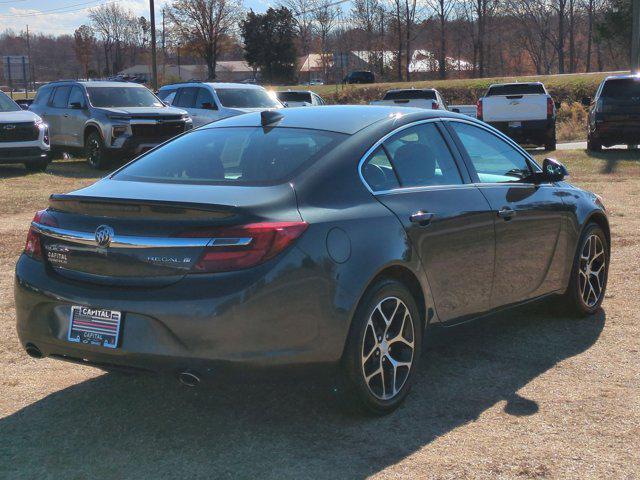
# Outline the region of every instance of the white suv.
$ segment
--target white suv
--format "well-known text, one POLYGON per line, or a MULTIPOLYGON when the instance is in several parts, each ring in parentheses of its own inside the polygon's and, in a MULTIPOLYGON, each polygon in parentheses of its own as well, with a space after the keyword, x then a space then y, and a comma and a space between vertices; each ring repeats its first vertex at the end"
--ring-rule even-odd
POLYGON ((44 171, 50 161, 49 152, 50 148, 48 127, 39 116, 32 112, 22 110, 19 105, 5 94, 0 91, 0 164, 10 164, 23 163, 28 171, 44 171))
POLYGON ((194 128, 220 119, 250 112, 284 108, 276 97, 261 86, 245 84, 224 83, 187 82, 183 83, 166 85, 159 90, 158 95, 166 104, 186 110, 192 118, 194 128))

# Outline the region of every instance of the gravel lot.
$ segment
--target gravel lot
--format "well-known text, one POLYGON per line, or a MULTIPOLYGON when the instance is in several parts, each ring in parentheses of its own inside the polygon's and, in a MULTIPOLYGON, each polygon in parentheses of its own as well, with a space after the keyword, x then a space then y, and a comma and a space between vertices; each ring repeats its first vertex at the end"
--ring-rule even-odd
POLYGON ((15 331, 13 301, 13 269, 24 242, 28 224, 35 211, 45 206, 49 193, 67 191, 94 181, 95 173, 78 161, 56 162, 48 174, 25 175, 22 167, 0 166, 0 435, 0 479, 195 478, 443 478, 583 478, 634 479, 640 477, 640 319, 640 154, 634 151, 608 151, 593 157, 576 150, 556 152, 572 173, 571 180, 602 195, 609 211, 613 235, 609 286, 603 308, 596 316, 578 321, 557 315, 545 304, 531 305, 440 335, 424 357, 417 383, 405 405, 390 417, 376 419, 352 417, 338 409, 328 388, 318 385, 263 382, 238 386, 214 385, 208 388, 186 389, 170 379, 106 374, 99 370, 51 360, 32 360, 21 350, 15 331))

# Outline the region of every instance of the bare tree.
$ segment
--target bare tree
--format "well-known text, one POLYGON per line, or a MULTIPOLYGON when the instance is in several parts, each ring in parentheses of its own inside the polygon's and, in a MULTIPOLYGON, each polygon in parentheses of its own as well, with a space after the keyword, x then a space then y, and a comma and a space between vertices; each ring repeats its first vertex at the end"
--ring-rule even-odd
POLYGON ((320 43, 321 60, 323 71, 323 79, 326 81, 329 69, 332 61, 329 42, 330 35, 336 24, 341 14, 341 8, 337 6, 333 0, 318 0, 312 12, 312 18, 318 32, 320 43))
POLYGON ((527 53, 535 67, 537 74, 550 74, 555 55, 553 55, 552 34, 553 25, 549 20, 553 14, 553 10, 550 4, 545 0, 511 0, 509 4, 510 13, 519 26, 517 36, 519 43, 527 53))
POLYGON ((417 0, 404 0, 404 21, 406 62, 405 66, 406 74, 406 80, 409 81, 411 74, 411 70, 410 70, 413 52, 412 47, 412 43, 415 37, 414 29, 417 10, 417 0))
POLYGON ((74 50, 78 61, 82 67, 83 71, 83 76, 86 80, 89 76, 88 72, 92 53, 95 42, 95 39, 93 31, 88 25, 82 25, 76 29, 74 33, 74 50))
POLYGON ((309 64, 309 81, 311 73, 311 65, 308 56, 310 52, 314 26, 314 22, 313 13, 316 6, 314 0, 282 0, 280 5, 285 7, 292 11, 294 16, 296 29, 301 43, 301 50, 307 57, 309 64))
POLYGON ((455 5, 455 0, 426 0, 428 5, 435 13, 439 21, 439 47, 438 58, 439 76, 442 80, 446 78, 446 30, 449 17, 455 5))
POLYGON ((551 0, 551 6, 556 15, 558 24, 557 31, 557 35, 555 36, 554 47, 557 53, 558 59, 558 73, 563 74, 565 71, 565 46, 566 28, 565 23, 567 11, 568 0, 551 0))
POLYGON ((166 10, 168 18, 180 39, 182 44, 190 46, 205 62, 207 66, 207 79, 215 79, 217 61, 223 47, 223 39, 234 31, 237 25, 237 21, 242 12, 242 5, 240 0, 174 0, 166 10))
POLYGON ((377 70, 382 76, 384 73, 384 59, 385 15, 384 6, 380 0, 354 0, 350 16, 350 23, 352 27, 362 32, 364 36, 364 49, 366 52, 366 60, 373 70, 377 70))
POLYGON ((132 12, 114 3, 108 3, 90 10, 89 17, 92 23, 94 30, 99 33, 104 44, 105 60, 106 68, 108 73, 110 64, 114 73, 121 70, 123 64, 122 51, 123 45, 128 42, 127 35, 131 23, 135 18, 132 12), (110 60, 109 55, 113 49, 114 55, 110 60))

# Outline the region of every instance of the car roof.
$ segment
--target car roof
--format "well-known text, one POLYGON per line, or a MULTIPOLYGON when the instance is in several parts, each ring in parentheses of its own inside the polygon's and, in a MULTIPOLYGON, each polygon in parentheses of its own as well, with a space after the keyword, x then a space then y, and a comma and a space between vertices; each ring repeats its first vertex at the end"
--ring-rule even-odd
POLYGON ((387 94, 389 92, 395 92, 416 91, 437 91, 437 89, 433 88, 395 88, 387 90, 387 94))
POLYGON ((619 75, 615 75, 607 76, 604 80, 604 81, 620 79, 633 79, 640 80, 640 74, 621 74, 619 75))
MULTIPOLYGON (((282 119, 277 122, 277 127, 300 128, 305 128, 330 131, 352 135, 361 130, 379 122, 387 120, 391 123, 407 115, 421 119, 438 118, 442 117, 469 118, 465 116, 445 111, 393 106, 361 105, 330 105, 332 106, 310 107, 295 109, 285 109, 277 110, 277 113, 282 115, 282 119)), ((262 126, 261 119, 261 113, 255 112, 228 118, 212 123, 200 128, 239 127, 251 127, 262 126)))
POLYGON ((279 90, 275 91, 276 94, 283 93, 315 93, 310 90, 296 90, 289 89, 285 90, 279 90))
POLYGON ((490 85, 489 88, 497 86, 502 86, 523 85, 540 85, 544 86, 543 82, 535 81, 531 81, 533 82, 513 82, 499 83, 495 83, 490 85))
POLYGON ((136 83, 131 82, 113 81, 91 80, 86 81, 72 80, 58 80, 46 84, 46 86, 64 85, 65 84, 83 85, 87 87, 128 87, 133 88, 138 87, 142 87, 146 88, 144 85, 136 83))
POLYGON ((182 82, 164 85, 160 90, 168 88, 186 87, 193 86, 201 86, 206 85, 211 87, 214 89, 237 88, 246 89, 257 89, 261 90, 265 88, 261 86, 253 84, 217 82, 204 82, 195 81, 191 82, 182 82))

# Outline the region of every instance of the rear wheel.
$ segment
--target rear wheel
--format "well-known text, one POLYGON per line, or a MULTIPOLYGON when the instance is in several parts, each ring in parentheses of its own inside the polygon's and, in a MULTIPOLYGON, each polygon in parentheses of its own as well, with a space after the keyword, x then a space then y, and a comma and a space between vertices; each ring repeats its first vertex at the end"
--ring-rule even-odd
POLYGON ((107 168, 109 163, 108 152, 107 152, 101 137, 99 133, 95 131, 91 131, 87 136, 85 142, 85 153, 86 159, 91 168, 98 169, 103 169, 107 168))
POLYGON ((595 223, 591 223, 585 229, 581 237, 578 249, 574 260, 569 287, 565 295, 566 304, 572 312, 580 316, 585 316, 595 313, 600 306, 604 298, 608 276, 609 248, 607 239, 601 227, 595 223))
POLYGON ((419 311, 411 294, 404 285, 394 280, 386 279, 376 283, 367 293, 358 307, 347 342, 342 366, 345 391, 344 400, 370 414, 382 415, 392 412, 401 404, 410 390, 420 353, 422 336, 419 311))
POLYGON ((602 149, 602 145, 598 140, 594 139, 592 135, 590 134, 589 133, 587 140, 587 150, 594 152, 600 152, 602 149))
POLYGON ((556 150, 557 141, 556 140, 556 136, 555 129, 552 134, 548 136, 547 140, 544 147, 545 151, 552 151, 556 150))

